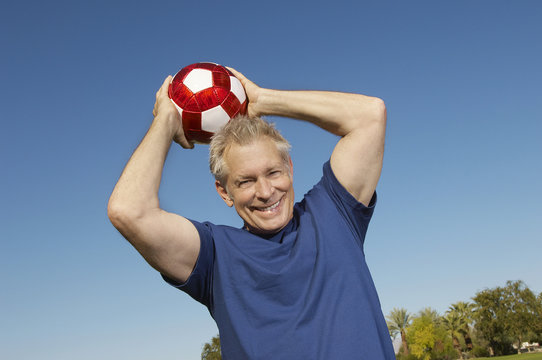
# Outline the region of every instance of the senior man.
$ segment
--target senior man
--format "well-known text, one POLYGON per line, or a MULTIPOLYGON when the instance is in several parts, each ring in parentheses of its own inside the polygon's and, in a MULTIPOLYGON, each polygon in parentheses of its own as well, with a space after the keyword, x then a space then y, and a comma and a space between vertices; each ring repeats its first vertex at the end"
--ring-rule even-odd
POLYGON ((376 201, 375 191, 382 168, 387 111, 382 100, 364 95, 315 91, 280 91, 259 87, 234 69, 230 69, 244 86, 248 99, 247 115, 232 120, 214 136, 210 146, 210 167, 215 179, 216 190, 227 206, 234 207, 244 224, 241 228, 196 221, 162 210, 159 203, 158 192, 163 167, 170 145, 175 142, 188 149, 194 146, 184 135, 179 113, 168 98, 167 90, 172 77, 167 78, 157 93, 153 121, 149 130, 127 164, 111 196, 108 209, 110 219, 117 229, 168 282, 207 306, 219 329, 223 359, 395 359, 394 352, 375 288, 365 260, 363 246, 366 232, 376 201), (274 127, 259 117, 267 115, 305 120, 340 137, 324 168, 322 178, 298 203, 294 203, 293 166, 289 153, 289 144, 274 127))

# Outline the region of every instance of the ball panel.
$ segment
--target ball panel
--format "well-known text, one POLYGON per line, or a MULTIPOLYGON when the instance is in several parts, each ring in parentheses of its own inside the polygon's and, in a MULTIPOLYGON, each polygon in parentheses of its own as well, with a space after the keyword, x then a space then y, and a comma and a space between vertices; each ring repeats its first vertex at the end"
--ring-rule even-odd
POLYGON ((172 82, 177 82, 182 83, 182 82, 188 73, 194 69, 197 64, 193 64, 188 66, 187 66, 180 70, 174 77, 172 82))
POLYGON ((195 98, 198 104, 200 111, 208 110, 216 106, 220 105, 224 98, 228 92, 224 93, 223 89, 217 88, 207 88, 195 94, 195 98), (217 91, 219 91, 222 90, 220 94, 217 94, 217 91))
POLYGON ((201 112, 201 107, 196 96, 192 96, 192 97, 188 99, 185 103, 182 109, 190 112, 201 112))
MULTIPOLYGON (((181 121, 182 119, 182 117, 183 109, 176 104, 173 100, 171 100, 181 116, 181 121)), ((183 124, 183 130, 184 128, 184 122, 183 124)))
POLYGON ((194 95, 184 84, 181 83, 173 84, 174 83, 170 84, 169 92, 169 96, 172 101, 176 104, 182 108, 184 108, 185 105, 188 100, 194 95))
POLYGON ((223 67, 220 65, 215 63, 209 62, 199 62, 201 63, 197 63, 190 65, 193 68, 197 68, 206 69, 212 71, 218 67, 223 67))
POLYGON ((241 83, 236 77, 232 76, 230 77, 231 87, 230 91, 236 95, 239 100, 240 104, 241 103, 245 102, 246 98, 246 94, 244 89, 241 83))
POLYGON ((220 105, 226 98, 230 93, 229 89, 218 87, 213 88, 213 89, 219 102, 220 103, 216 105, 220 105))
POLYGON ((239 113, 242 114, 246 114, 247 112, 248 101, 246 99, 245 102, 243 102, 239 113))
POLYGON ((201 112, 197 111, 194 111, 182 110, 181 115, 182 118, 183 128, 185 131, 192 130, 201 130, 201 118, 202 120, 201 112))
POLYGON ((202 117, 202 113, 198 112, 192 112, 182 111, 183 122, 183 128, 186 138, 191 141, 208 144, 210 141, 213 134, 212 132, 208 132, 201 129, 202 117))
POLYGON ((212 75, 213 77, 213 86, 218 87, 225 88, 228 92, 230 89, 230 76, 226 73, 228 72, 221 72, 213 71, 212 75))
POLYGON ((230 92, 224 101, 221 105, 221 106, 228 115, 231 119, 232 118, 239 114, 239 113, 241 109, 241 104, 238 99, 236 95, 231 92, 230 92))
POLYGON ((213 87, 213 74, 211 71, 204 69, 194 69, 188 73, 184 79, 183 83, 194 93, 196 93, 204 89, 213 87))
POLYGON ((201 112, 201 129, 205 131, 212 132, 216 132, 230 120, 230 116, 228 114, 220 105, 211 109, 201 112))
POLYGON ((186 138, 189 140, 195 140, 199 132, 201 132, 201 113, 199 112, 181 111, 183 130, 186 138))

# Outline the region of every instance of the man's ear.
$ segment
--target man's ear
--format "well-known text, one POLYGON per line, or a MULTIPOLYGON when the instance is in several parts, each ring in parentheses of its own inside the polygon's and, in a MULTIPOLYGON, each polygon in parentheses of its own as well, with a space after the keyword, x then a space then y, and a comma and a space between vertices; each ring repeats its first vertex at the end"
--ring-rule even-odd
POLYGON ((215 185, 217 192, 226 204, 227 206, 232 207, 233 205, 233 201, 230 196, 229 196, 226 188, 217 180, 215 180, 215 185))
POLYGON ((293 179, 293 163, 290 155, 289 158, 290 177, 293 179))

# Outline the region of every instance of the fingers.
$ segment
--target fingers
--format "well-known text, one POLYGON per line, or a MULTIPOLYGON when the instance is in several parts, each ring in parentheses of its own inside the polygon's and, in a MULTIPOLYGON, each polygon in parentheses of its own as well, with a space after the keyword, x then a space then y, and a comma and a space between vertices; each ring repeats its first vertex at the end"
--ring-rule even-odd
POLYGON ((169 87, 173 78, 170 74, 169 77, 168 75, 159 89, 156 93, 156 101, 153 110, 153 116, 156 117, 158 113, 158 109, 159 109, 164 100, 169 100, 169 87))
POLYGON ((186 149, 193 149, 194 147, 194 143, 191 141, 187 140, 183 133, 182 135, 179 135, 175 136, 174 141, 176 142, 182 147, 186 149))
POLYGON ((168 75, 164 81, 162 85, 158 91, 157 90, 156 97, 157 99, 164 96, 168 96, 168 94, 169 86, 172 81, 173 77, 170 75, 168 75))
POLYGON ((231 67, 226 66, 227 69, 230 70, 237 78, 237 74, 238 75, 242 76, 242 74, 238 71, 231 67))
POLYGON ((243 85, 247 82, 249 81, 243 74, 231 67, 225 67, 233 73, 235 77, 239 79, 243 85))

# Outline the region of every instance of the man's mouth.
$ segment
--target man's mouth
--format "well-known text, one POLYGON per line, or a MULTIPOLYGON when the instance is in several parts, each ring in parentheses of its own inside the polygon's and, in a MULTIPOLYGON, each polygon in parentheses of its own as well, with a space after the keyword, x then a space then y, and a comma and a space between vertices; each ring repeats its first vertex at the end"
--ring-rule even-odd
POLYGON ((264 212, 268 211, 272 211, 273 210, 279 206, 282 199, 279 199, 277 202, 269 206, 264 208, 259 208, 261 207, 256 208, 256 210, 264 212))

